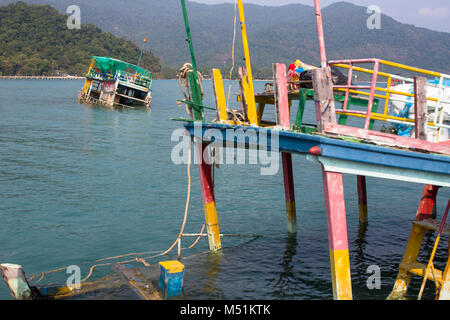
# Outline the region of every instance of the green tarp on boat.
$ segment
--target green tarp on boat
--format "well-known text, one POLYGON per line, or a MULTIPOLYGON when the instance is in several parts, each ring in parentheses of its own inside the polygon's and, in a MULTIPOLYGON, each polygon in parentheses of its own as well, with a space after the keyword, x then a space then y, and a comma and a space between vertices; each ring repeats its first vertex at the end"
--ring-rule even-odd
POLYGON ((103 57, 93 56, 92 59, 95 59, 97 68, 102 70, 102 72, 112 72, 112 74, 116 74, 117 71, 124 71, 127 69, 131 69, 140 74, 147 77, 151 78, 151 73, 144 69, 135 65, 119 60, 108 57, 103 57))

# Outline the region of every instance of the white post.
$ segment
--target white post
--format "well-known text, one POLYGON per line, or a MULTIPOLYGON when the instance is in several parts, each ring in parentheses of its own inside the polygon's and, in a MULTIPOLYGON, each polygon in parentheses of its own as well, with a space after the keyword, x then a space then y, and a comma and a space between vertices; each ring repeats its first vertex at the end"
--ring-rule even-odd
POLYGON ((32 300, 32 292, 30 288, 24 272, 22 266, 14 264, 1 264, 0 266, 3 279, 9 287, 11 295, 18 300, 32 300))

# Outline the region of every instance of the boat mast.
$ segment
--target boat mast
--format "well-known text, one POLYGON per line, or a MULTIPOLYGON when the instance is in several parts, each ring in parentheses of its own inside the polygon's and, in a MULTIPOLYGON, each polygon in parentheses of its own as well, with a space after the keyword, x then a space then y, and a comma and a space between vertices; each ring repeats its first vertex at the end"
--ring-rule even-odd
POLYGON ((187 13, 186 5, 185 4, 185 0, 181 0, 181 4, 183 12, 187 37, 186 41, 188 41, 191 58, 191 62, 194 73, 194 79, 198 84, 197 66, 196 60, 193 47, 191 34, 189 21, 187 13))
POLYGON ((142 58, 143 52, 147 39, 145 38, 144 37, 143 43, 140 54, 139 60, 137 66, 140 66, 140 63, 142 58))
POLYGON ((248 83, 252 94, 254 95, 254 92, 253 81, 251 63, 249 50, 247 34, 246 27, 244 10, 243 6, 243 2, 242 0, 238 0, 239 13, 242 37, 244 54, 244 59, 246 64, 248 83))

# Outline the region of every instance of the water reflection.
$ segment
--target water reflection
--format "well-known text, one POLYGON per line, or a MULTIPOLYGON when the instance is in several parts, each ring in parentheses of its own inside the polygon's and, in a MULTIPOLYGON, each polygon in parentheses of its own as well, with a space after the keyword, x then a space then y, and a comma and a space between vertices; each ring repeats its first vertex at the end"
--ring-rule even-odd
POLYGON ((359 222, 358 235, 356 239, 353 243, 354 250, 353 251, 354 254, 355 268, 356 269, 358 278, 362 279, 367 276, 367 265, 366 267, 367 261, 365 253, 367 242, 366 236, 368 227, 368 222, 359 222))
POLYGON ((205 272, 204 279, 206 279, 201 289, 204 294, 210 299, 224 299, 224 293, 221 286, 218 282, 218 276, 222 270, 220 266, 221 261, 222 257, 222 252, 216 253, 209 253, 205 262, 204 267, 205 272))
POLYGON ((295 267, 293 264, 293 258, 297 253, 298 242, 297 239, 297 234, 288 234, 286 239, 286 243, 282 262, 281 264, 282 268, 282 272, 280 273, 279 278, 274 287, 277 289, 274 292, 274 296, 278 296, 283 297, 287 295, 291 294, 291 290, 290 285, 295 285, 299 280, 295 278, 294 271, 295 267))

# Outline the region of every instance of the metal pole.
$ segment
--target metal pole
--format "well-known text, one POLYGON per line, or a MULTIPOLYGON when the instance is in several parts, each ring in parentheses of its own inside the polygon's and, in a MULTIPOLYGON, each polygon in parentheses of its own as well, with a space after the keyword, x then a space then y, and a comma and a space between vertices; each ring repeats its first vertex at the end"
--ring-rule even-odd
POLYGON ((140 66, 141 61, 143 53, 144 48, 147 40, 145 37, 143 43, 141 50, 139 60, 137 66, 140 66))
POLYGON ((187 37, 186 41, 188 41, 191 58, 191 62, 193 70, 193 75, 196 82, 198 83, 197 67, 192 40, 190 29, 189 21, 187 13, 186 5, 185 4, 185 0, 181 0, 181 4, 184 18, 187 37))

